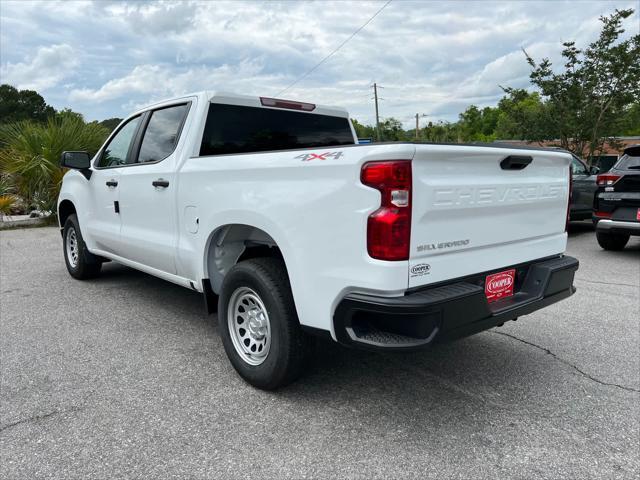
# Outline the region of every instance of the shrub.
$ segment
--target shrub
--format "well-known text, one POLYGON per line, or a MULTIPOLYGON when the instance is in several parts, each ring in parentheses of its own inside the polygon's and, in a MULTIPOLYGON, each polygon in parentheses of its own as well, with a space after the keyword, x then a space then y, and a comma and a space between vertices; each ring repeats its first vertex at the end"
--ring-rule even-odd
POLYGON ((0 175, 0 217, 2 216, 11 214, 15 207, 19 199, 14 195, 15 189, 13 182, 10 176, 6 175, 0 175))
POLYGON ((13 207, 17 200, 13 195, 0 195, 0 216, 9 215, 13 207))
POLYGON ((24 199, 27 205, 42 211, 55 211, 57 198, 64 171, 59 165, 61 153, 66 150, 86 150, 92 155, 97 151, 109 133, 109 131, 95 122, 88 123, 78 114, 63 112, 49 118, 45 125, 27 121, 6 125, 0 128, 0 172, 5 176, 10 175, 15 185, 16 194, 24 199))

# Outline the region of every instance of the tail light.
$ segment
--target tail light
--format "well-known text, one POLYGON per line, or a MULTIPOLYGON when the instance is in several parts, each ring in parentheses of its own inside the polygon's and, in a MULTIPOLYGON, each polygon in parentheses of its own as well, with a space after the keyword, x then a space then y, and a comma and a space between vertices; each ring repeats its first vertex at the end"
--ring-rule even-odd
POLYGON ((376 259, 393 261, 408 260, 410 247, 411 213, 411 197, 412 175, 411 162, 406 160, 392 161, 370 162, 363 165, 361 173, 361 182, 365 185, 379 190, 381 194, 381 207, 368 217, 367 231, 367 249, 370 256, 376 259))
POLYGON ((592 215, 598 218, 611 218, 612 216, 612 212, 596 211, 594 211, 592 215))
POLYGON ((597 178, 596 182, 598 186, 612 186, 623 177, 620 175, 613 174, 609 173, 604 173, 606 174, 601 174, 597 176, 597 178))

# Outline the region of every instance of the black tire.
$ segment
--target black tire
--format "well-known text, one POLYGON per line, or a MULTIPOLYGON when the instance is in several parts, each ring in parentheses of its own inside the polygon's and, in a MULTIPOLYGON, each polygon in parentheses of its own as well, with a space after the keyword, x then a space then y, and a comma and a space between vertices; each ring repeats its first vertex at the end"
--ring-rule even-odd
POLYGON ((265 257, 250 259, 236 264, 225 276, 220 292, 218 310, 218 326, 225 350, 235 370, 250 384, 260 389, 271 390, 287 385, 298 378, 309 364, 313 352, 314 340, 300 328, 286 269, 282 261, 276 258, 265 257), (241 292, 252 290, 266 309, 270 331, 270 347, 259 365, 251 365, 243 356, 252 356, 251 352, 239 353, 240 345, 234 346, 233 334, 237 341, 247 341, 247 337, 241 337, 230 330, 244 321, 228 311, 230 301, 241 292), (229 325, 229 316, 231 316, 233 326, 229 325))
POLYGON ((66 266, 69 273, 72 277, 82 280, 87 279, 94 278, 99 275, 102 264, 100 257, 95 256, 89 252, 84 242, 76 214, 71 214, 65 222, 63 230, 63 249, 66 266), (68 248, 68 244, 72 244, 72 238, 75 234, 75 247, 78 256, 74 259, 70 257, 72 249, 68 248))
POLYGON ((599 244, 603 249, 607 250, 618 251, 623 249, 629 241, 630 235, 626 234, 618 234, 608 233, 597 231, 596 234, 597 240, 599 244))

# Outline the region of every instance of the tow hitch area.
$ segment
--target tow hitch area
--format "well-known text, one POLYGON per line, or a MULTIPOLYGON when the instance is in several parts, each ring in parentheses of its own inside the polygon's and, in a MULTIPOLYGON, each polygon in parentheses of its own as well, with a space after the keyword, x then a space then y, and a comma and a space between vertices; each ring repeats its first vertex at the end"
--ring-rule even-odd
POLYGON ((334 327, 337 338, 342 344, 377 350, 411 350, 425 347, 435 342, 451 340, 480 332, 533 312, 570 296, 575 292, 573 281, 579 262, 574 257, 564 256, 528 263, 497 272, 489 272, 412 292, 402 297, 379 297, 356 293, 348 295, 340 302, 334 315, 334 327))

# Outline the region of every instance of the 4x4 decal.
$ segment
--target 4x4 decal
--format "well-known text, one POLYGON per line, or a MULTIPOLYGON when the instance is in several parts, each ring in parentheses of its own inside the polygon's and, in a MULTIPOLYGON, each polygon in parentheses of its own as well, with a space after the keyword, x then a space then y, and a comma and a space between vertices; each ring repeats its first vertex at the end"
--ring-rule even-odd
POLYGON ((329 158, 339 159, 344 153, 339 151, 337 152, 311 153, 303 154, 293 157, 296 159, 301 159, 301 161, 323 160, 327 160, 329 158))

